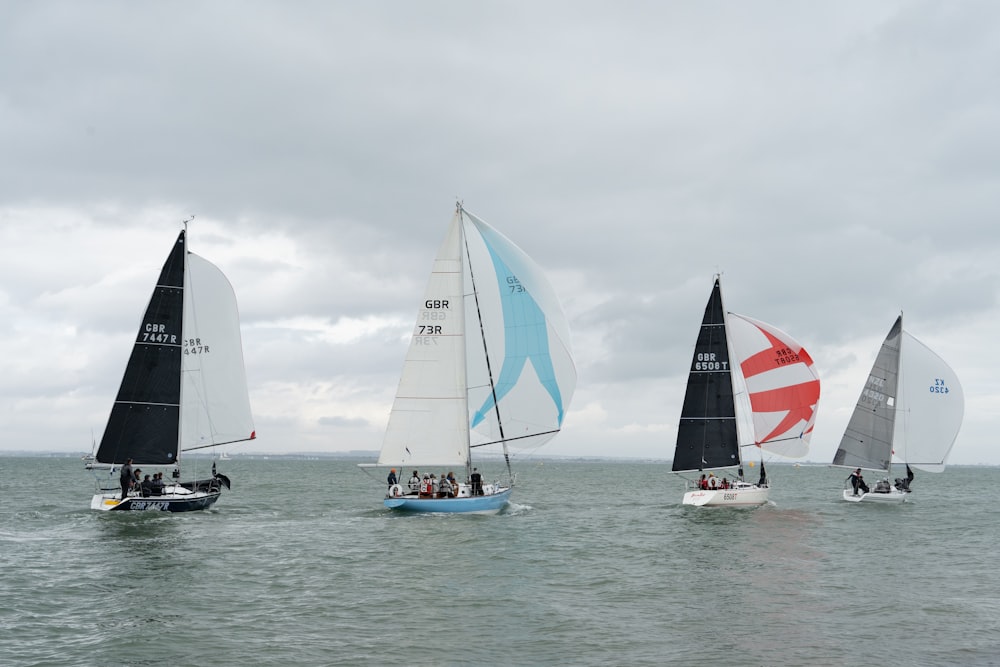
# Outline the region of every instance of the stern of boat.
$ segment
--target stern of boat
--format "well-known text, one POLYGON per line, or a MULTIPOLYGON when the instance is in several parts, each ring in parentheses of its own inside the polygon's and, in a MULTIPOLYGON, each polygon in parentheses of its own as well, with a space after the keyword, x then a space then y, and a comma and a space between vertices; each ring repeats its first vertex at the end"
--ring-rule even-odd
POLYGON ((686 492, 682 500, 682 504, 696 506, 721 506, 742 507, 763 505, 768 502, 769 488, 747 484, 735 488, 707 490, 698 489, 686 492))

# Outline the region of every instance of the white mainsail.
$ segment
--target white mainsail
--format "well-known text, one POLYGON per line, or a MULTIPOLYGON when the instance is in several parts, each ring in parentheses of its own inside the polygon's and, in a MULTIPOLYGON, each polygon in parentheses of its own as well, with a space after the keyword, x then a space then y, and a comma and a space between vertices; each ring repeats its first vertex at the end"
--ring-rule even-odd
POLYGON ((773 453, 789 457, 803 457, 808 451, 809 443, 815 423, 820 392, 820 382, 812 359, 802 345, 782 330, 757 320, 730 312, 727 323, 728 337, 748 393, 751 408, 755 443, 773 453))
POLYGON ((465 327, 463 311, 462 217, 456 212, 435 260, 404 363, 378 462, 383 465, 414 463, 423 466, 464 467, 468 459, 468 432, 465 361, 465 327))

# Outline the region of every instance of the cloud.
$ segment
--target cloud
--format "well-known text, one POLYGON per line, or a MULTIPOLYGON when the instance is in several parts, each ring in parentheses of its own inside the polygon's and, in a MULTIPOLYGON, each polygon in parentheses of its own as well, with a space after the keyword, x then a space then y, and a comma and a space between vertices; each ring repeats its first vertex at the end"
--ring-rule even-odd
POLYGON ((952 461, 1000 463, 987 444, 998 425, 992 344, 1000 282, 995 224, 998 138, 996 6, 992 3, 653 3, 370 3, 348 7, 319 2, 277 3, 250 0, 239 4, 13 3, 0 13, 0 318, 3 449, 83 448, 103 428, 143 306, 180 223, 191 216, 191 249, 221 266, 237 291, 260 446, 281 450, 378 449, 417 303, 456 198, 519 244, 548 272, 568 311, 580 383, 563 431, 543 452, 669 458, 694 339, 714 273, 722 273, 727 307, 787 330, 810 349, 825 382, 811 458, 829 461, 882 336, 902 309, 912 330, 952 363, 966 387, 967 416, 952 461))

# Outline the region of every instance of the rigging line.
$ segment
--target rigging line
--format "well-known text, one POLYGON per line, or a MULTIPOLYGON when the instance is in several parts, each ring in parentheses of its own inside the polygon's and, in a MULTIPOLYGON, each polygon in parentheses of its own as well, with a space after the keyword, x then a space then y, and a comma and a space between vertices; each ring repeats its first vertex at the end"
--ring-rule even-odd
POLYGON ((512 442, 523 439, 532 438, 555 433, 557 433, 562 429, 554 429, 552 430, 521 436, 510 438, 505 438, 469 446, 471 448, 481 447, 501 443, 512 442))
MULTIPOLYGON (((456 206, 460 216, 463 244, 465 248, 465 256, 469 271, 473 295, 481 336, 488 377, 501 440, 503 447, 503 452, 508 471, 508 477, 512 476, 511 466, 504 433, 502 417, 499 408, 499 402, 496 392, 494 377, 492 373, 489 351, 486 339, 483 319, 478 297, 478 292, 469 249, 468 237, 465 231, 465 211, 460 201, 456 206)), ((467 466, 472 465, 470 460, 467 466)))
POLYGON ((230 444, 241 442, 250 441, 252 438, 242 438, 240 439, 232 440, 223 442, 219 442, 203 445, 192 447, 182 448, 181 451, 191 451, 230 444))

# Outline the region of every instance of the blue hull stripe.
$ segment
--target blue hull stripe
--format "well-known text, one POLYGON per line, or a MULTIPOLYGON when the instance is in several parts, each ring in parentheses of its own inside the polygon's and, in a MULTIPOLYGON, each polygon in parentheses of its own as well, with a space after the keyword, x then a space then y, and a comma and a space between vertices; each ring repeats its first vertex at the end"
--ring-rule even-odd
POLYGON ((385 507, 402 511, 425 513, 494 513, 499 511, 507 504, 513 489, 508 489, 500 493, 489 496, 479 496, 459 498, 423 499, 410 497, 396 498, 387 498, 384 502, 385 507))

